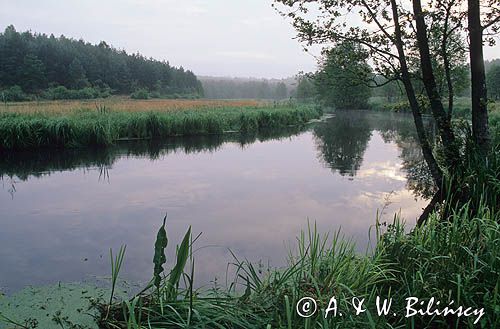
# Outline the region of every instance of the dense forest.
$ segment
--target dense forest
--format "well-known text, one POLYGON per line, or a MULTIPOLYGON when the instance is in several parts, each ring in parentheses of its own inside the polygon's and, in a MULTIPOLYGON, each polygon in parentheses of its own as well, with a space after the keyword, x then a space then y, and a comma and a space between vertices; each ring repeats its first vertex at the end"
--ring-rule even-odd
POLYGON ((0 91, 4 101, 15 101, 31 99, 36 96, 49 99, 72 98, 88 98, 103 97, 112 94, 131 94, 137 98, 160 97, 196 97, 204 95, 202 85, 193 72, 171 66, 168 62, 147 58, 140 54, 129 54, 123 50, 116 49, 102 40, 97 46, 84 41, 60 36, 32 33, 31 31, 19 32, 11 24, 0 35, 0 91))

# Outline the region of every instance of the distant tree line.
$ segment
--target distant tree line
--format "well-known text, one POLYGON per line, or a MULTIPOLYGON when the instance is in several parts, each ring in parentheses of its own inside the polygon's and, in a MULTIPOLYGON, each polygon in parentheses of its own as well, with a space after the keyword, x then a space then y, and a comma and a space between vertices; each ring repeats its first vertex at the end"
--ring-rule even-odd
POLYGON ((139 53, 133 54, 114 48, 102 40, 97 46, 84 41, 59 36, 34 33, 30 31, 18 32, 11 24, 0 35, 0 87, 1 95, 8 100, 22 100, 31 95, 48 98, 85 98, 104 97, 112 93, 121 94, 137 93, 140 98, 183 95, 187 94, 197 96, 203 95, 202 85, 193 72, 172 66, 167 62, 145 57, 139 53))
POLYGON ((212 99, 268 99, 281 100, 289 98, 292 93, 292 81, 286 79, 284 80, 280 80, 232 78, 200 77, 203 87, 205 97, 212 99))

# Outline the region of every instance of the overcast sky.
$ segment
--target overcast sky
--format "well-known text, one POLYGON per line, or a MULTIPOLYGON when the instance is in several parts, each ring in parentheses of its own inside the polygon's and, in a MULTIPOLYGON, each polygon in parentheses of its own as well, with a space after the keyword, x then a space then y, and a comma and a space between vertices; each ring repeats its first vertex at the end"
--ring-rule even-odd
MULTIPOLYGON (((0 0, 0 28, 4 29, 7 25, 12 24, 21 31, 30 29, 34 32, 52 33, 57 36, 61 34, 95 43, 104 40, 115 47, 131 52, 137 52, 162 60, 167 60, 176 67, 181 65, 199 75, 253 77, 279 78, 291 76, 300 71, 315 71, 316 60, 312 55, 303 51, 299 43, 292 39, 295 34, 289 22, 279 15, 271 6, 272 0, 85 0, 0 0)), ((500 46, 487 50, 485 54, 486 59, 500 57, 500 46)))

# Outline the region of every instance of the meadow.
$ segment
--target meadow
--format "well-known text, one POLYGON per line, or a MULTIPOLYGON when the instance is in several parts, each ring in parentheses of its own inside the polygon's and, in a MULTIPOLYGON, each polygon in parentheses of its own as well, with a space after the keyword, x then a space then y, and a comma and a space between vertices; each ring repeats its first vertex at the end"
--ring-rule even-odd
POLYGON ((153 139, 174 136, 217 134, 228 132, 239 132, 246 133, 304 124, 313 119, 318 119, 322 111, 311 106, 300 106, 289 103, 269 103, 254 101, 170 100, 133 100, 121 98, 114 98, 98 102, 84 101, 60 101, 5 104, 0 114, 0 150, 26 150, 46 147, 55 148, 72 148, 110 145, 120 140, 143 139, 153 139))
POLYGON ((40 114, 59 115, 64 115, 71 114, 77 111, 92 111, 101 108, 106 108, 121 112, 142 112, 149 111, 166 112, 184 110, 223 108, 234 107, 234 108, 249 107, 262 107, 269 106, 269 102, 254 100, 211 100, 197 99, 193 100, 175 99, 161 99, 133 100, 127 97, 119 96, 114 96, 109 98, 94 100, 66 100, 18 102, 10 102, 4 103, 0 108, 0 113, 40 114))

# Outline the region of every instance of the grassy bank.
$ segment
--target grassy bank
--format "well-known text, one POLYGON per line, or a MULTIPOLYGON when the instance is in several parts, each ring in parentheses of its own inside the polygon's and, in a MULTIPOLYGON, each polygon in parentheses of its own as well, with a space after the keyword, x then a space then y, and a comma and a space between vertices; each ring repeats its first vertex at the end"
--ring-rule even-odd
MULTIPOLYGON (((384 234, 379 234, 376 250, 363 256, 356 253, 354 245, 338 234, 330 238, 319 234, 313 225, 299 236, 297 248, 285 269, 273 270, 263 273, 251 263, 235 261, 237 277, 228 288, 218 287, 202 291, 193 289, 195 257, 190 246, 193 239, 189 230, 178 249, 176 265, 165 276, 158 272, 160 279, 158 287, 152 283, 148 289, 130 300, 112 305, 109 317, 104 305, 100 327, 109 328, 375 328, 497 328, 500 324, 499 272, 500 264, 500 215, 484 206, 472 218, 466 206, 457 210, 445 221, 437 214, 432 215, 427 226, 414 229, 408 236, 398 220, 391 223, 384 234), (431 308, 443 310, 446 306, 456 310, 460 306, 477 310, 475 316, 441 315, 417 315, 406 318, 408 298, 417 297, 426 304, 415 306, 415 309, 425 309, 431 297, 442 304, 431 308), (317 312, 307 318, 299 316, 296 306, 303 297, 313 298, 317 303, 317 312), (389 315, 379 315, 376 304, 377 296, 392 301, 389 315), (338 310, 336 317, 332 311, 325 317, 332 296, 336 298, 338 310), (356 314, 354 296, 363 301, 363 313, 356 314)), ((157 241, 156 248, 163 246, 157 241)))
MULTIPOLYGON (((216 134, 220 134, 228 131, 249 132, 255 132, 265 129, 279 128, 307 123, 311 119, 318 118, 321 114, 319 110, 312 107, 285 105, 232 106, 225 104, 219 106, 201 105, 195 109, 176 107, 151 110, 142 110, 142 105, 138 109, 134 106, 128 110, 109 107, 105 105, 100 105, 93 109, 88 108, 69 110, 48 109, 36 111, 24 111, 19 109, 4 111, 0 114, 0 149, 7 150, 22 150, 46 147, 61 148, 71 148, 91 146, 103 146, 110 145, 121 139, 149 139, 162 138, 170 136, 216 134)), ((182 100, 177 102, 182 105, 182 100)))
MULTIPOLYGON (((407 234, 398 217, 386 227, 380 222, 370 233, 377 242, 375 250, 362 254, 357 253, 354 245, 338 233, 330 237, 319 233, 313 224, 298 237, 296 247, 290 253, 289 264, 285 268, 264 270, 249 262, 236 260, 231 265, 236 271, 235 279, 229 286, 195 289, 196 239, 189 229, 178 247, 168 245, 165 231, 160 229, 155 247, 155 277, 160 278, 156 286, 153 279, 143 292, 129 299, 116 298, 108 311, 109 290, 97 294, 101 303, 100 316, 87 300, 89 292, 85 289, 81 299, 77 298, 82 289, 71 289, 74 305, 86 304, 76 315, 73 309, 51 302, 56 293, 68 295, 60 285, 51 289, 48 295, 35 294, 36 302, 29 298, 20 300, 20 305, 50 305, 50 309, 43 308, 41 312, 19 311, 0 313, 0 328, 2 320, 13 325, 6 328, 33 328, 32 323, 43 323, 44 328, 69 328, 122 328, 126 329, 193 328, 306 328, 420 328, 498 328, 500 324, 500 213, 483 205, 471 217, 468 205, 455 209, 445 221, 438 212, 431 215, 428 224, 407 234), (416 297, 425 304, 412 307, 425 310, 429 301, 434 298, 433 310, 468 308, 478 311, 472 315, 415 315, 407 318, 407 298, 416 297), (308 318, 299 317, 296 306, 304 296, 316 300, 318 310, 308 318), (172 268, 165 268, 164 249, 173 248, 178 252, 172 268), (391 301, 390 313, 379 315, 377 308, 377 296, 391 301), (326 311, 333 296, 337 302, 337 313, 326 311), (90 325, 89 318, 93 313, 99 325, 90 325), (362 300, 362 313, 356 314, 355 306, 362 300), (52 314, 52 309, 58 310, 55 317, 45 317, 45 313, 52 314), (37 313, 43 318, 41 322, 36 319, 37 313)), ((113 259, 115 276, 120 271, 121 255, 115 253, 113 259)), ((305 316, 311 314, 298 305, 305 316)))

